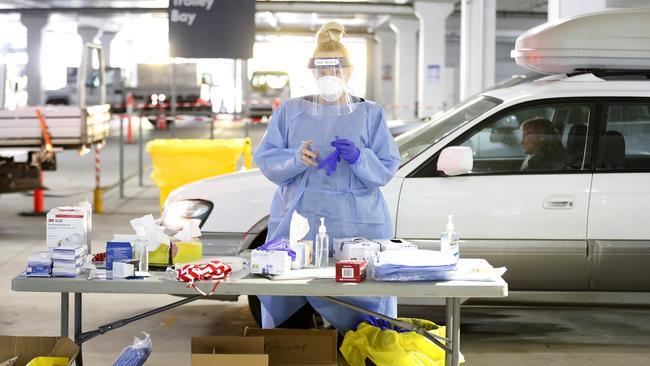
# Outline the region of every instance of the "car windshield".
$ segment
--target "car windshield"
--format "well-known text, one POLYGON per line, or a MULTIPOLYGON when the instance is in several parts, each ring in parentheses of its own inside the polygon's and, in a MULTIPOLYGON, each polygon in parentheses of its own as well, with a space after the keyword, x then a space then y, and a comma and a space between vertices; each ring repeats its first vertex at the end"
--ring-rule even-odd
POLYGON ((455 130, 492 109, 501 103, 501 100, 491 97, 479 95, 470 99, 465 102, 433 119, 429 122, 418 128, 401 135, 396 138, 399 148, 402 166, 407 163, 434 144, 455 130))

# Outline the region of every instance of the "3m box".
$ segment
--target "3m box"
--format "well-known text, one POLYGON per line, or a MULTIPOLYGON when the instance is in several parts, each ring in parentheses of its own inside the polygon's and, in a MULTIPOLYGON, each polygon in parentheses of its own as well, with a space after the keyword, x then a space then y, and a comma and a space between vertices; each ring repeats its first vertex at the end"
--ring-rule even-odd
POLYGON ((210 337, 192 337, 191 344, 191 366, 235 365, 238 366, 269 366, 269 356, 264 353, 264 337, 240 337, 212 336, 210 337))
POLYGON ((89 240, 90 220, 88 211, 83 208, 77 207, 59 207, 49 211, 46 217, 47 224, 46 227, 46 241, 48 249, 60 246, 71 246, 88 245, 89 240))
POLYGON ((13 366, 24 366, 34 358, 41 356, 62 357, 67 357, 69 360, 68 365, 72 365, 79 351, 79 347, 71 339, 64 337, 33 337, 11 336, 0 336, 0 362, 4 361, 14 356, 21 356, 13 366))
POLYGON ((269 356, 269 366, 294 366, 298 365, 319 366, 337 366, 337 334, 336 330, 325 330, 271 329, 245 328, 245 336, 264 337, 264 350, 269 356))

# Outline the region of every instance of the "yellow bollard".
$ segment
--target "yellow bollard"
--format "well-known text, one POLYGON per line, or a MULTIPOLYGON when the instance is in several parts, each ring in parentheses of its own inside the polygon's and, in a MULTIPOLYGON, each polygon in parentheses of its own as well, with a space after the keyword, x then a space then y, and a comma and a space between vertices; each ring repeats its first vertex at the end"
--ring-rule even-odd
POLYGON ((94 205, 93 203, 94 209, 94 213, 96 213, 100 214, 104 213, 103 200, 103 190, 100 188, 96 188, 94 191, 94 205))
POLYGON ((244 166, 248 169, 252 169, 251 145, 251 139, 247 137, 244 140, 243 157, 244 155, 244 166))

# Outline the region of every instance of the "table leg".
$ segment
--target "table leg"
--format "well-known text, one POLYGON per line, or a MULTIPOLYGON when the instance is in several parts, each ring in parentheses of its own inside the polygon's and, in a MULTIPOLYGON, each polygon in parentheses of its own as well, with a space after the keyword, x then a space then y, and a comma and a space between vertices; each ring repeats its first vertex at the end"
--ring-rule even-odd
POLYGON ((452 366, 459 366, 460 348, 460 298, 452 298, 453 306, 453 312, 452 316, 453 320, 452 322, 453 326, 452 333, 452 366))
POLYGON ((82 347, 81 335, 82 331, 82 293, 74 293, 75 300, 74 317, 74 324, 75 342, 79 347, 80 350, 76 359, 76 366, 83 366, 82 347))
POLYGON ((69 293, 65 292, 66 293, 61 293, 61 318, 60 316, 61 324, 61 336, 68 337, 69 333, 69 293))
MULTIPOLYGON (((445 306, 446 314, 446 320, 445 324, 446 328, 446 332, 445 336, 449 339, 447 346, 451 349, 453 349, 453 339, 452 335, 453 323, 453 302, 452 298, 446 298, 446 308, 445 306)), ((452 365, 452 352, 448 350, 445 354, 445 365, 448 366, 452 365)))

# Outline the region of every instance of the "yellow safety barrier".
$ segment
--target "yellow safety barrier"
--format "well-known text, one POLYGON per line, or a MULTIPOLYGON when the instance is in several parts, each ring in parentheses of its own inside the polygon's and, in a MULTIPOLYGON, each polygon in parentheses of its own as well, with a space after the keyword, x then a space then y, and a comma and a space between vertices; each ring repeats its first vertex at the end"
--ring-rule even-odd
POLYGON ((146 149, 152 159, 153 172, 151 176, 160 190, 160 200, 161 210, 168 195, 175 189, 188 183, 215 176, 237 171, 239 161, 243 154, 244 166, 248 169, 252 169, 251 148, 250 138, 242 139, 165 139, 153 140, 147 144, 146 149))

